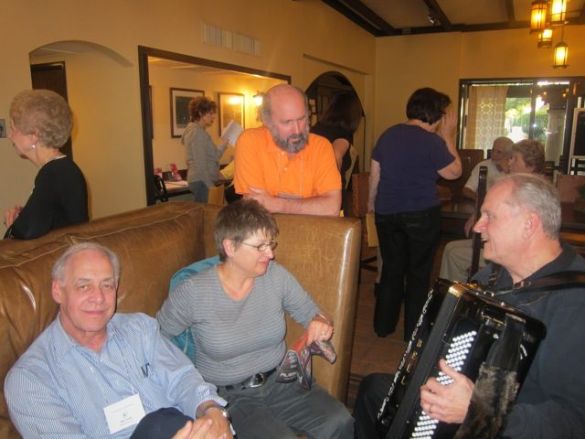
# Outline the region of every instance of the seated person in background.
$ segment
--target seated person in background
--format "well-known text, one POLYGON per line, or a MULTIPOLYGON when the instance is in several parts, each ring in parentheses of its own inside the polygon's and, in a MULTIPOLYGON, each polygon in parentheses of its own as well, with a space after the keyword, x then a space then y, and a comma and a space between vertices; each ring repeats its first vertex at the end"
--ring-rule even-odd
MULTIPOLYGON (((446 244, 442 257, 439 277, 450 280, 463 282, 467 281, 472 257, 472 240, 470 239, 452 241, 446 244)), ((505 159, 509 161, 508 168, 510 173, 527 173, 542 174, 544 171, 545 155, 543 146, 539 141, 527 139, 511 145, 509 152, 505 159)), ((465 235, 468 236, 476 219, 473 214, 465 224, 465 235)), ((481 254, 479 264, 480 268, 486 265, 485 260, 481 254)), ((496 142, 500 139, 508 139, 506 138, 498 138, 494 143, 494 152, 496 149, 496 142)), ((488 189, 491 187, 488 170, 488 189)))
POLYGON ((75 437, 160 439, 175 438, 227 439, 232 437, 222 398, 218 397, 215 387, 205 382, 189 360, 173 345, 160 334, 157 322, 146 315, 115 313, 120 269, 117 256, 107 248, 93 243, 82 243, 70 247, 56 262, 52 271, 52 297, 59 305, 59 315, 19 359, 8 373, 5 383, 5 393, 11 420, 24 438, 71 438, 75 437))
POLYGON ((476 194, 479 182, 479 171, 481 166, 487 167, 487 180, 486 191, 493 186, 497 178, 509 172, 509 164, 511 156, 511 149, 513 144, 512 140, 506 137, 498 137, 493 141, 491 153, 491 157, 478 163, 473 169, 463 189, 463 195, 474 200, 476 199, 476 194))
POLYGON ((288 313, 306 328, 308 345, 314 341, 329 340, 333 333, 333 326, 322 314, 309 295, 285 268, 273 261, 278 229, 273 216, 255 200, 244 199, 225 206, 217 217, 214 238, 220 258, 220 264, 187 279, 173 289, 157 315, 163 334, 173 338, 190 327, 196 350, 195 363, 205 379, 217 385, 219 395, 228 401, 230 414, 239 439, 256 438, 273 439, 296 438, 295 432, 302 432, 313 438, 353 438, 353 420, 345 407, 315 383, 310 390, 304 390, 297 382, 277 383, 275 369, 284 358, 286 325, 284 313, 288 313))
POLYGON ((237 193, 255 199, 272 212, 338 216, 341 204, 341 180, 332 146, 325 138, 309 133, 309 113, 306 95, 299 89, 287 84, 281 84, 271 88, 264 97, 261 113, 263 127, 245 130, 238 138, 235 155, 235 188, 237 193))
MULTIPOLYGON (((560 291, 512 292, 497 297, 503 301, 542 321, 546 325, 547 335, 541 343, 504 428, 503 438, 585 438, 585 376, 582 372, 582 366, 585 362, 582 335, 585 331, 585 291, 583 287, 568 287, 560 291)), ((570 246, 560 244, 561 207, 558 193, 554 187, 542 177, 528 174, 514 174, 502 178, 489 191, 481 209, 481 217, 474 228, 485 242, 485 257, 492 262, 474 277, 479 284, 493 291, 508 291, 526 281, 534 281, 545 276, 568 271, 585 272, 585 260, 570 246)), ((449 423, 462 423, 475 400, 471 399, 475 384, 440 360, 439 368, 454 380, 451 384, 443 385, 431 377, 421 389, 420 398, 422 409, 432 418, 449 423)), ((389 388, 392 376, 385 374, 368 376, 360 386, 354 412, 358 438, 376 438, 374 427, 376 414, 389 388)))
POLYGON ((72 114, 67 102, 54 91, 37 89, 21 91, 13 100, 10 109, 10 132, 9 137, 18 155, 33 162, 39 169, 31 195, 24 207, 15 206, 5 212, 4 224, 7 228, 4 238, 25 239, 33 239, 46 234, 53 229, 88 221, 88 205, 86 181, 80 169, 72 160, 61 153, 60 149, 70 137, 72 126, 72 114))

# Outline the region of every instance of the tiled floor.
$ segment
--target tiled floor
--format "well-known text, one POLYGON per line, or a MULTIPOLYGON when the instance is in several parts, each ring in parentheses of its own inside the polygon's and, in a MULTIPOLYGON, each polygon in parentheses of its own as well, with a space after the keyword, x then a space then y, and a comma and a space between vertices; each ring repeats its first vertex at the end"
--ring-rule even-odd
MULTIPOLYGON (((377 273, 362 269, 360 282, 358 288, 358 297, 356 321, 347 401, 348 407, 353 407, 357 389, 362 378, 370 373, 377 372, 393 373, 397 368, 407 343, 403 342, 403 324, 401 319, 395 333, 384 338, 377 337, 373 328, 373 318, 375 302, 374 295, 374 285, 377 273)), ((437 277, 443 245, 438 248, 431 278, 437 277)))

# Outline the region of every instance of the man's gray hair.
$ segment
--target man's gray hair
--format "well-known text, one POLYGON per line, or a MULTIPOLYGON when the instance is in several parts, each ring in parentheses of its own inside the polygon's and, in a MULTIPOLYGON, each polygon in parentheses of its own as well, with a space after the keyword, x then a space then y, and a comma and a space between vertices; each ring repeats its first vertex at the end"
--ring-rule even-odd
POLYGON ((99 252, 108 258, 113 268, 116 285, 118 283, 120 272, 120 265, 118 256, 110 249, 102 245, 92 242, 84 242, 70 246, 57 260, 53 266, 52 271, 52 279, 62 284, 65 279, 65 269, 70 259, 77 254, 84 251, 90 250, 99 252))
POLYGON ((547 180, 542 176, 531 174, 517 173, 503 177, 497 182, 507 181, 511 181, 514 186, 509 203, 523 207, 535 213, 540 219, 543 226, 544 233, 551 238, 558 239, 561 226, 561 205, 558 190, 547 180))
POLYGON ((264 95, 260 112, 260 116, 261 120, 264 125, 270 125, 272 121, 272 99, 273 93, 277 88, 286 86, 294 89, 303 97, 305 108, 306 115, 309 116, 309 112, 308 99, 304 91, 300 88, 296 86, 288 84, 280 84, 272 88, 264 95))

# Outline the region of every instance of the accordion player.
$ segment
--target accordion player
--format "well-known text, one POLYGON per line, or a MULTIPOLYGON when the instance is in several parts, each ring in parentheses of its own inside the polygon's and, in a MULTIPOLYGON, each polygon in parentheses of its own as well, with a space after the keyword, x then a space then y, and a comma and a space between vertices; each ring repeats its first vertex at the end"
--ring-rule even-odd
MULTIPOLYGON (((492 430, 501 428, 520 385, 525 377, 540 342, 547 332, 541 322, 498 300, 487 292, 471 284, 453 283, 439 278, 430 293, 387 395, 378 413, 378 429, 380 436, 388 439, 417 438, 434 439, 441 438, 466 437, 460 425, 443 423, 428 416, 420 406, 420 387, 431 377, 436 377, 440 384, 449 384, 451 379, 438 369, 438 362, 441 357, 454 369, 476 382, 476 391, 484 381, 484 386, 507 386, 508 401, 503 401, 498 417, 489 420, 492 430)), ((465 423, 474 421, 466 419, 465 423)))

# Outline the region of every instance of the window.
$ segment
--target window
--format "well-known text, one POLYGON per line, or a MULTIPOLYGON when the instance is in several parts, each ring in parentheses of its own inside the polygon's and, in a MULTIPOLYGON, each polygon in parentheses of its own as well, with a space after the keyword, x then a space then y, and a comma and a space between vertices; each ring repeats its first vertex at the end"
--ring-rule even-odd
POLYGON ((463 148, 490 150, 494 139, 499 136, 507 136, 516 142, 525 138, 538 139, 545 147, 546 160, 567 166, 565 157, 569 157, 570 137, 574 107, 585 107, 585 77, 576 77, 572 78, 487 80, 460 80, 460 117, 459 146, 463 148))

